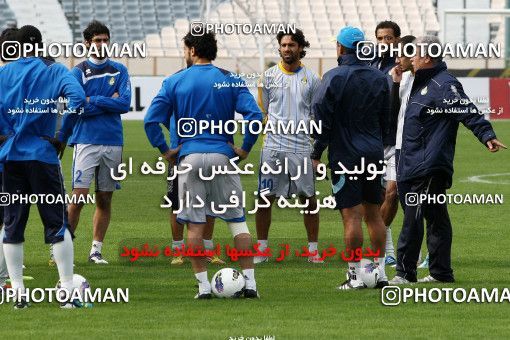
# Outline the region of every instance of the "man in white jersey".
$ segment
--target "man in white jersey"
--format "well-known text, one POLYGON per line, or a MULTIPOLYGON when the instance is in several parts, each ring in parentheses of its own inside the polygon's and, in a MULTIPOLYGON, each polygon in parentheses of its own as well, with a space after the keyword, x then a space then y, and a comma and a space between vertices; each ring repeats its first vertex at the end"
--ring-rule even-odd
MULTIPOLYGON (((263 191, 271 204, 268 208, 258 208, 256 216, 256 225, 258 241, 261 251, 268 247, 268 233, 271 222, 272 211, 271 206, 276 197, 293 197, 297 195, 302 203, 308 202, 307 211, 315 211, 317 206, 315 192, 314 175, 310 155, 312 150, 311 135, 304 132, 298 133, 291 132, 286 134, 276 129, 276 133, 267 132, 261 153, 258 190, 260 194, 263 191), (283 171, 279 174, 263 173, 264 166, 268 166, 272 169, 277 169, 280 164, 283 171), (288 170, 285 174, 284 164, 288 164, 288 170)), ((281 32, 277 36, 281 61, 266 71, 259 87, 259 105, 264 113, 266 124, 271 124, 275 127, 279 124, 292 124, 296 127, 303 122, 308 126, 312 119, 311 112, 312 97, 321 82, 319 76, 302 64, 301 60, 306 54, 305 48, 311 46, 300 29, 296 29, 295 32, 281 32)), ((304 222, 307 232, 309 252, 316 255, 309 256, 308 261, 315 263, 321 263, 317 248, 319 224, 319 213, 304 213, 304 222)), ((256 257, 254 263, 267 262, 267 257, 256 257)))

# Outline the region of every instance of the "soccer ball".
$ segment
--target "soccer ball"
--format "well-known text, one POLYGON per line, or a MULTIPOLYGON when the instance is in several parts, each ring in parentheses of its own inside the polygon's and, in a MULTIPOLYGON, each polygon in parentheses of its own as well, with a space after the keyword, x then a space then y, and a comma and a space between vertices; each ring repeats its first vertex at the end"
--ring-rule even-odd
MULTIPOLYGON (((90 285, 86 279, 82 276, 78 274, 74 274, 73 277, 73 290, 77 290, 79 293, 82 300, 83 301, 85 301, 86 295, 85 296, 85 291, 90 290, 90 285)), ((60 279, 57 283, 56 288, 59 289, 61 288, 61 284, 60 279)))
POLYGON ((360 278, 368 288, 374 288, 377 284, 378 279, 380 275, 379 269, 377 264, 367 259, 362 259, 360 262, 360 278))
POLYGON ((244 277, 242 273, 235 269, 229 268, 223 268, 216 273, 213 277, 211 281, 212 291, 215 296, 219 298, 235 298, 240 297, 243 293, 245 285, 245 281, 244 277))

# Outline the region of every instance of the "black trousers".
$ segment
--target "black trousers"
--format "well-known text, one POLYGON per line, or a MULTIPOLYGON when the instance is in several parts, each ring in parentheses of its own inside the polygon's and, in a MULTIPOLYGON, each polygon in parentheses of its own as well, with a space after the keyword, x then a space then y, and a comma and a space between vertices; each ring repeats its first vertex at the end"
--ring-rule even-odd
POLYGON ((451 267, 452 228, 446 202, 441 204, 436 201, 425 200, 420 202, 416 199, 421 195, 437 197, 442 194, 446 194, 446 188, 449 187, 450 181, 447 175, 441 173, 437 173, 432 175, 406 182, 397 182, 400 201, 404 209, 404 220, 397 247, 397 263, 396 270, 398 275, 412 282, 417 282, 417 263, 424 233, 424 218, 426 222, 427 244, 429 255, 429 267, 430 275, 439 281, 450 282, 454 281, 453 271, 451 267))
MULTIPOLYGON (((59 165, 49 164, 37 161, 8 161, 4 163, 3 182, 3 195, 11 196, 17 194, 22 194, 26 195, 35 194, 53 195, 55 197, 59 194, 62 198, 65 194, 64 185, 59 165)), ((63 240, 65 230, 69 228, 66 206, 63 202, 55 202, 51 204, 44 202, 39 202, 37 205, 42 222, 45 230, 44 237, 46 243, 56 243, 63 240)), ((31 204, 28 202, 14 201, 9 200, 9 204, 4 207, 4 212, 5 232, 4 243, 20 243, 24 242, 24 234, 29 215, 31 204)))

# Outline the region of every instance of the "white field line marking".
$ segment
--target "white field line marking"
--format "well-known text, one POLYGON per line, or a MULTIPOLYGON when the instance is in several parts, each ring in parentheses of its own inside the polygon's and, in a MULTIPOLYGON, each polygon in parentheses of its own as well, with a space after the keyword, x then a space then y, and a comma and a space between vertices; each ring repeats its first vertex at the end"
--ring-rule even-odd
POLYGON ((502 181, 487 179, 486 178, 496 177, 503 176, 509 176, 510 178, 510 172, 506 173, 501 173, 491 174, 472 176, 471 176, 466 179, 460 181, 463 182, 481 183, 492 184, 506 184, 506 185, 510 184, 510 179, 508 180, 502 180, 502 181))

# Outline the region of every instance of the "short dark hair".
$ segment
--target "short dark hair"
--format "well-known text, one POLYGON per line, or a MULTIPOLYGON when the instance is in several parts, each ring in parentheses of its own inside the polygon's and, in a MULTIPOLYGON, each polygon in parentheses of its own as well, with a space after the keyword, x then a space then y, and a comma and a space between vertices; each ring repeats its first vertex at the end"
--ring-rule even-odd
POLYGON ((412 35, 406 35, 400 39, 399 44, 401 47, 402 51, 408 47, 409 45, 413 44, 416 39, 416 37, 412 35))
MULTIPOLYGON (((4 42, 11 41, 18 41, 17 32, 18 32, 18 28, 6 28, 0 35, 0 45, 1 47, 4 42)), ((8 60, 7 61, 1 53, 5 49, 1 49, 0 52, 0 60, 3 62, 7 62, 8 60)))
POLYGON ((92 20, 94 21, 91 21, 83 32, 83 36, 85 41, 89 41, 90 42, 93 38, 93 37, 98 35, 105 34, 110 38, 110 32, 107 26, 100 22, 96 20, 92 20))
POLYGON ((375 35, 377 35, 377 31, 380 29, 392 29, 395 37, 399 38, 401 34, 401 30, 398 24, 392 21, 381 21, 376 27, 375 31, 375 35))
POLYGON ((310 44, 305 38, 303 31, 299 29, 295 29, 293 33, 291 30, 287 31, 281 31, 277 34, 276 38, 278 42, 279 45, 281 45, 281 41, 284 36, 290 36, 293 41, 297 42, 300 47, 303 47, 303 51, 300 54, 300 58, 304 58, 306 54, 305 48, 309 48, 310 44))
POLYGON ((189 31, 183 39, 184 44, 189 48, 194 48, 197 56, 211 61, 216 59, 218 49, 217 45, 217 41, 214 32, 204 32, 204 34, 195 36, 189 31))

